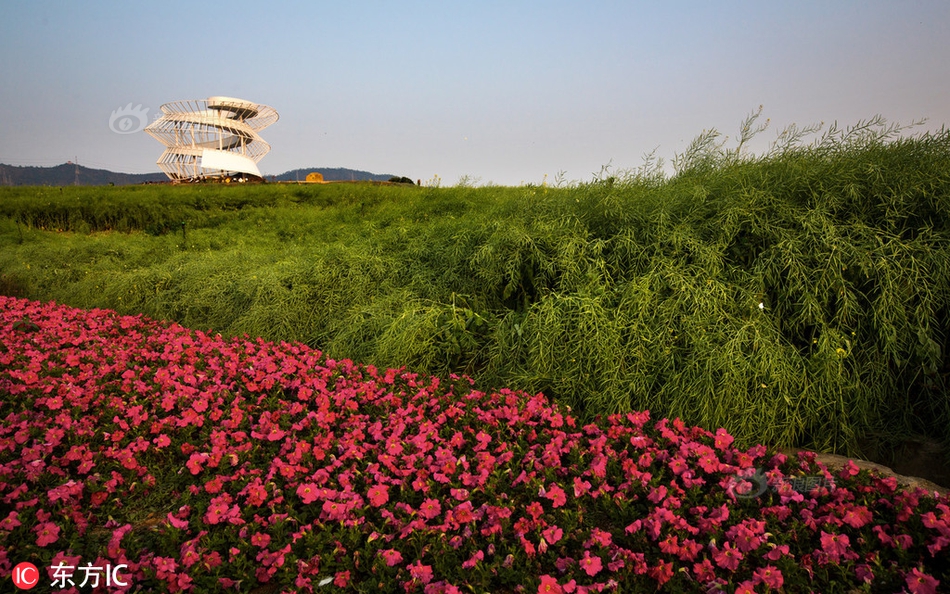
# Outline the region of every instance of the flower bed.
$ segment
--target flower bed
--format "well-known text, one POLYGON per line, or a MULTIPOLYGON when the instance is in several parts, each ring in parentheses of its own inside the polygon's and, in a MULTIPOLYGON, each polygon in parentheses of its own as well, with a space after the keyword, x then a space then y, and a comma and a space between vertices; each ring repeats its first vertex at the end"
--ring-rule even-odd
POLYGON ((328 359, 303 345, 219 337, 148 319, 0 297, 0 569, 5 577, 22 561, 44 568, 51 582, 61 579, 64 567, 75 568, 72 591, 94 591, 77 570, 84 566, 122 568, 120 584, 95 591, 209 592, 214 590, 320 592, 337 590, 411 592, 523 592, 676 591, 711 592, 888 591, 933 592, 950 582, 950 509, 947 498, 900 490, 895 480, 873 476, 851 464, 834 475, 807 454, 791 459, 758 446, 744 452, 733 447, 731 436, 635 412, 583 426, 544 396, 508 391, 480 392, 462 377, 448 381, 328 359))

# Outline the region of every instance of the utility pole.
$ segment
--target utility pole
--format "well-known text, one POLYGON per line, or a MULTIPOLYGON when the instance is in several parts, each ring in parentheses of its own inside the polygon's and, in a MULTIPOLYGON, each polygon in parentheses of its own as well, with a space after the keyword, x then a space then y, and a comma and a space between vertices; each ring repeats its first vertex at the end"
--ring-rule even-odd
POLYGON ((76 186, 80 185, 79 178, 79 173, 78 156, 76 156, 74 162, 75 167, 74 186, 76 186))

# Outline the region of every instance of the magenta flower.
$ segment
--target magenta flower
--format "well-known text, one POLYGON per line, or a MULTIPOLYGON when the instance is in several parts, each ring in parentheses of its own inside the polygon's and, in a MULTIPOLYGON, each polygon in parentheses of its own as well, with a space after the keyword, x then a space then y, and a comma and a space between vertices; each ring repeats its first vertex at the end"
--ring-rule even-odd
POLYGON ((611 533, 600 529, 601 528, 594 527, 591 531, 591 536, 588 542, 588 545, 593 545, 595 544, 605 548, 609 547, 613 542, 611 533))
POLYGON ((856 566, 855 570, 856 576, 860 581, 869 584, 874 580, 874 574, 872 568, 867 564, 861 564, 856 566))
POLYGON ((756 569, 754 573, 754 581, 756 584, 763 583, 770 589, 777 590, 783 586, 784 578, 780 570, 773 566, 769 565, 765 567, 756 569))
POLYGON ((171 512, 169 512, 166 517, 166 518, 170 525, 177 529, 187 529, 189 525, 189 521, 180 519, 175 515, 171 512))
POLYGON ((783 556, 788 556, 790 553, 790 547, 787 545, 769 545, 773 547, 769 551, 762 556, 769 560, 776 561, 783 556))
POLYGON ((556 484, 553 483, 545 490, 544 497, 552 501, 552 507, 558 508, 566 504, 566 495, 563 489, 556 484))
POLYGON ((872 515, 866 506, 854 506, 849 508, 841 517, 841 521, 854 528, 861 528, 872 521, 872 515))
POLYGON ((713 559, 718 566, 729 571, 735 571, 738 567, 739 563, 745 556, 729 542, 726 542, 721 549, 714 555, 713 559))
POLYGON ((477 550, 476 553, 462 564, 463 569, 470 569, 474 567, 481 561, 484 559, 484 552, 481 550, 477 550))
POLYGON ((403 558, 402 554, 398 551, 394 549, 380 550, 380 554, 387 566, 392 567, 397 565, 403 562, 403 558))
POLYGON ((562 538, 563 534, 563 530, 555 525, 551 525, 542 531, 542 535, 545 540, 550 544, 554 544, 558 542, 562 538))
POLYGON ((756 594, 754 586, 754 582, 750 580, 747 580, 740 583, 735 590, 735 594, 756 594))
POLYGON ((591 490, 592 484, 588 481, 582 479, 581 477, 575 476, 573 480, 574 488, 574 494, 575 498, 579 498, 586 494, 591 490))
POLYGON ((541 576, 540 583, 537 593, 540 594, 563 594, 564 591, 556 579, 546 574, 541 576))
POLYGON ((57 541, 60 534, 60 527, 52 522, 44 522, 34 527, 33 531, 37 533, 37 537, 36 544, 41 547, 44 547, 57 541))
POLYGON ((348 570, 344 571, 336 572, 333 582, 336 586, 340 588, 344 588, 348 586, 351 578, 350 572, 348 570))
POLYGON ((914 567, 907 575, 905 580, 908 588, 911 594, 936 594, 938 591, 936 587, 940 585, 940 581, 929 575, 920 571, 914 567))
POLYGON ((603 566, 601 558, 595 555, 591 555, 589 550, 584 552, 584 556, 580 561, 580 565, 587 575, 592 577, 596 575, 601 571, 603 566))
MULTIPOLYGON (((296 493, 303 503, 308 505, 314 502, 318 497, 318 486, 312 483, 304 483, 297 486, 296 493)), ((258 496, 258 499, 262 504, 264 499, 258 496)), ((265 495, 266 497, 266 490, 265 495)))
POLYGON ((724 428, 720 428, 716 431, 714 444, 717 449, 723 451, 728 449, 734 441, 734 439, 724 428))
POLYGON ((158 580, 158 589, 185 594, 206 587, 292 591, 372 589, 389 574, 400 581, 388 589, 427 594, 480 591, 507 568, 543 592, 585 593, 624 591, 626 577, 706 591, 781 592, 787 582, 825 591, 832 564, 840 564, 856 584, 896 584, 912 594, 936 592, 942 585, 941 563, 950 545, 950 508, 945 497, 900 488, 895 480, 861 475, 851 463, 838 474, 836 488, 797 493, 791 486, 797 475, 833 477, 807 453, 791 462, 758 446, 741 453, 725 429, 712 432, 670 419, 647 426, 649 411, 610 415, 584 424, 546 397, 509 390, 479 392, 466 377, 432 378, 402 370, 379 370, 349 361, 335 361, 302 344, 214 336, 170 324, 0 297, 0 392, 10 395, 0 430, 0 566, 13 567, 12 549, 46 549, 68 564, 128 564, 123 576, 158 580), (741 469, 767 468, 773 492, 731 507, 721 486, 741 469), (452 548, 461 566, 454 585, 436 578, 440 552, 452 548), (98 536, 106 540, 91 558, 65 557, 71 545, 98 536), (168 512, 138 517, 143 501, 169 492, 168 512), (352 534, 366 534, 372 550, 349 550, 352 534), (41 329, 27 332, 13 327, 28 315, 41 329), (400 550, 411 543, 412 558, 400 550))
POLYGON ((423 565, 420 560, 415 563, 408 566, 410 576, 414 579, 424 584, 428 583, 433 579, 433 574, 431 566, 423 565))
POLYGON ((820 540, 822 549, 831 559, 836 561, 848 552, 850 544, 850 540, 848 536, 844 534, 832 534, 821 531, 821 535, 820 540))
POLYGON ((471 501, 466 501, 456 506, 452 511, 452 519, 459 524, 466 524, 475 520, 475 517, 473 513, 473 506, 471 501))
POLYGON ((11 511, 0 523, 0 529, 7 531, 11 531, 15 528, 21 525, 18 519, 18 513, 15 511, 11 511))
POLYGON ((419 512, 422 517, 428 520, 436 519, 442 512, 440 502, 436 499, 429 498, 424 501, 420 507, 419 512))
POLYGON ((380 507, 386 504, 389 500, 389 495, 388 486, 386 485, 377 484, 368 489, 367 496, 371 504, 376 507, 380 507))
POLYGON ((543 515, 544 511, 543 507, 538 501, 533 501, 526 506, 526 511, 531 518, 536 521, 543 515))

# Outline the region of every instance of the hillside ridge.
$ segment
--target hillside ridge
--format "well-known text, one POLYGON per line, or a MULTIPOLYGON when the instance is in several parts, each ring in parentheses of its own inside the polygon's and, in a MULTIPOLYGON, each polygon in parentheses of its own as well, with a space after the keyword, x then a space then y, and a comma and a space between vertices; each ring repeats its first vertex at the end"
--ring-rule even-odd
MULTIPOLYGON (((0 163, 0 186, 72 186, 133 185, 147 183, 167 182, 169 178, 163 173, 131 174, 87 167, 72 162, 68 162, 60 165, 47 167, 37 166, 19 166, 0 163)), ((292 181, 305 179, 307 174, 313 172, 321 173, 326 181, 388 181, 393 175, 389 174, 375 174, 367 171, 345 168, 334 168, 314 167, 295 169, 273 176, 266 176, 267 181, 292 181)))

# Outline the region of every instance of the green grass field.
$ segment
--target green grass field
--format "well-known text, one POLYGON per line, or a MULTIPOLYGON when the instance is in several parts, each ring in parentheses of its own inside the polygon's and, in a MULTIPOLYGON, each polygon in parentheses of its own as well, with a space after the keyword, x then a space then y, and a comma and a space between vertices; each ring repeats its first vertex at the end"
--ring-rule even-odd
POLYGON ((811 145, 799 142, 803 131, 792 129, 764 156, 750 156, 723 146, 713 132, 702 135, 674 162, 676 173, 669 177, 652 161, 639 170, 556 187, 418 187, 359 185, 163 186, 75 188, 0 188, 0 293, 88 308, 100 307, 177 321, 188 327, 307 343, 334 357, 431 374, 468 373, 481 386, 543 391, 583 416, 642 409, 714 430, 724 426, 741 444, 764 443, 860 455, 862 442, 892 443, 909 434, 923 434, 950 444, 947 337, 950 326, 950 131, 899 137, 900 130, 874 119, 845 130, 831 129, 811 145))

